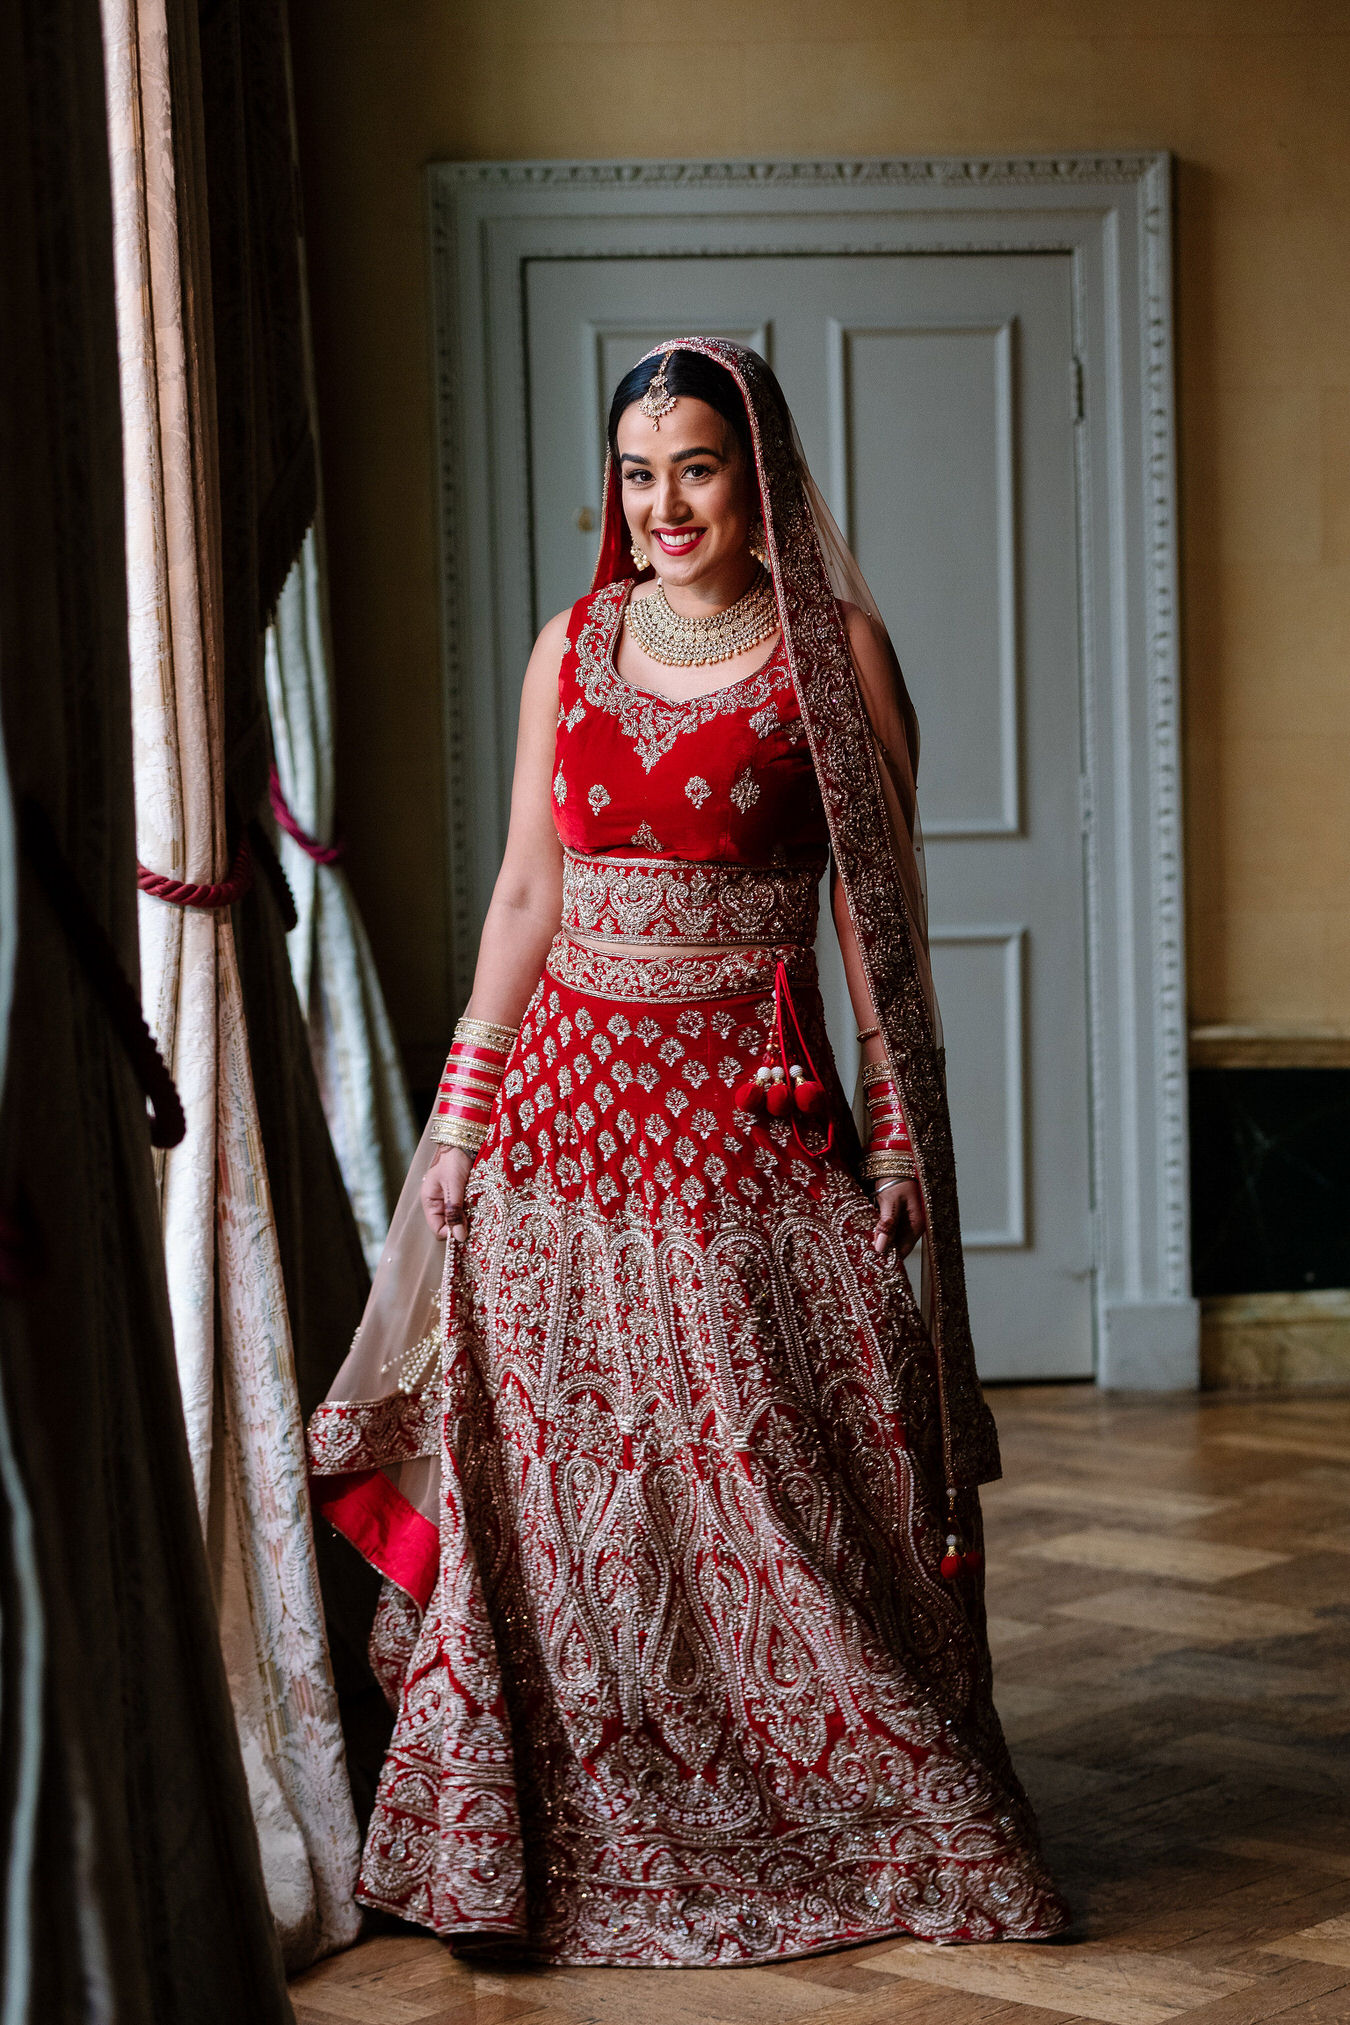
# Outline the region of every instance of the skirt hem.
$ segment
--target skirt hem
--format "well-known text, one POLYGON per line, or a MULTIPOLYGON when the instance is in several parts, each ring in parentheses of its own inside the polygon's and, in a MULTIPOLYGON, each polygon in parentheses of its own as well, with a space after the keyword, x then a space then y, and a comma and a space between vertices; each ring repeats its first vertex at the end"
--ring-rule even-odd
POLYGON ((358 1903, 424 1928, 466 1960, 514 1962, 525 1968, 585 1968, 602 1967, 682 1970, 752 1968, 875 1944, 890 1939, 907 1939, 938 1947, 1047 1944, 1061 1937, 1072 1921, 1067 1909, 1057 1922, 1028 1929, 1010 1928, 997 1934, 934 1936, 895 1922, 871 1930, 844 1929, 818 1940, 730 1958, 711 1956, 701 1960, 656 1959, 576 1951, 549 1952, 533 1947, 518 1928, 482 1923, 471 1928, 437 1926, 413 1918, 404 1907, 357 1892, 358 1903), (519 1944, 509 1950, 501 1944, 513 1941, 519 1944), (481 1947, 475 1944, 477 1936, 485 1936, 481 1947))
POLYGON ((465 1958, 509 1960, 533 1968, 627 1967, 683 1969, 753 1967, 874 1944, 891 1938, 905 1938, 936 1947, 1043 1943, 1058 1939, 1073 1922, 1068 1905, 1046 1892, 1055 1909, 1047 1920, 1023 1924, 1015 1921, 992 1934, 987 1931, 928 1932, 895 1919, 871 1927, 840 1926, 829 1934, 796 1944, 789 1940, 767 1949, 731 1956, 708 1950, 699 1959, 590 1949, 549 1949, 532 1942, 527 1931, 512 1921, 447 1922, 418 1918, 405 1904, 358 1889, 355 1895, 360 1904, 391 1915, 431 1933, 465 1958))

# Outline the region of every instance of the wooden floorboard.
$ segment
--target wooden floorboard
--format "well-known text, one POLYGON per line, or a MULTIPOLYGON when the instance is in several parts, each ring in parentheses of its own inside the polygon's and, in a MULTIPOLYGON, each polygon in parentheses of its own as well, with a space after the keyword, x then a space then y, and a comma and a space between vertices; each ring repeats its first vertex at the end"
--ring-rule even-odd
POLYGON ((680 1971, 491 1969, 458 1961, 432 1937, 382 1931, 292 1982, 297 2025, 1089 2025, 1350 2025, 1350 1398, 1128 1398, 1071 1386, 1002 1389, 991 1395, 1004 1440, 1006 1480, 986 1493, 991 1631, 998 1699, 1022 1775, 1040 1811, 1050 1858, 1076 1912, 1072 1934, 1053 1945, 937 1948, 900 1940, 766 1968, 680 1971))

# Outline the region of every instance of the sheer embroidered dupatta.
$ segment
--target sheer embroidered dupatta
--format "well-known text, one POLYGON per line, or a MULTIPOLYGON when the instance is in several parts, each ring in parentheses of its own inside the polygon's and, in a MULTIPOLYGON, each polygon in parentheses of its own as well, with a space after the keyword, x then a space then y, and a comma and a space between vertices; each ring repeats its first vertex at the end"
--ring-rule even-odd
MULTIPOLYGON (((991 1480, 1001 1473, 994 1424, 979 1388, 968 1319, 955 1170, 938 1010, 932 983, 916 787, 918 724, 896 657, 864 580, 810 475, 778 381, 760 355, 728 340, 693 336, 664 342, 646 356, 678 350, 700 353, 729 372, 744 398, 755 456, 768 554, 797 693, 829 824, 836 872, 843 884, 887 1053, 907 1114, 929 1226, 923 1249, 923 1305, 937 1359, 948 1487, 955 1490, 991 1480), (850 646, 850 627, 867 628, 873 650, 856 656, 850 646)), ((635 572, 616 471, 610 461, 606 467, 604 520, 594 588, 635 572)))
MULTIPOLYGON (((938 1362, 947 1478, 955 1490, 999 1475, 996 1435, 976 1377, 966 1306, 956 1185, 937 1007, 931 977, 915 780, 919 739, 915 713, 874 602, 807 469, 778 381, 758 354, 720 339, 690 338, 655 348, 697 350, 731 372, 745 400, 755 452, 768 549, 793 675, 829 822, 836 867, 847 897, 888 1054, 905 1102, 930 1227, 923 1249, 924 1306, 938 1362), (845 621, 870 627, 875 651, 855 660, 845 621)), ((419 1184, 437 1148, 424 1132, 398 1205, 357 1337, 308 1433, 317 1508, 422 1610, 435 1584, 442 1523, 439 1373, 444 1316, 446 1249, 428 1231, 420 1209, 419 1184)), ((596 587, 635 575, 616 474, 609 469, 596 587)))
POLYGON ((422 1134, 392 1220, 360 1326, 326 1399, 310 1418, 308 1440, 315 1508, 380 1572, 424 1611, 434 1589, 440 1556, 441 1498, 440 1373, 453 1249, 432 1235, 421 1209, 420 1185, 440 1146, 430 1138, 430 1122, 422 1134))

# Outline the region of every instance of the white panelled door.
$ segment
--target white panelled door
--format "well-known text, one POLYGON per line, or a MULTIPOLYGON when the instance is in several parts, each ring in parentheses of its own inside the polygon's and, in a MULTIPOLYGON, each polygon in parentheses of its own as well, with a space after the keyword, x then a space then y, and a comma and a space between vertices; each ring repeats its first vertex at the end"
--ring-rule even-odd
MULTIPOLYGON (((916 702, 924 739, 918 783, 927 847, 935 969, 944 1022, 974 1333, 982 1375, 989 1379, 1087 1377, 1093 1372, 1086 974, 1081 803, 1079 561, 1069 257, 1052 253, 534 260, 527 264, 529 450, 536 626, 587 588, 596 550, 604 416, 616 380, 653 341, 683 332, 704 331, 751 342, 778 371, 812 465, 881 605, 916 702)), ((846 1081, 856 1054, 838 960, 823 970, 832 1033, 846 1081)))

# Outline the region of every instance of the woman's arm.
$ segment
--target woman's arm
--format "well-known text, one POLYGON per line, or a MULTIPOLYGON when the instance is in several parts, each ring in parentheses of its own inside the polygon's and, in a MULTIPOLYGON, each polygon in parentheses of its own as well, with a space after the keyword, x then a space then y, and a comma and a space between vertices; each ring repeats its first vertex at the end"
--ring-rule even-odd
MULTIPOLYGON (((502 1026, 517 1028, 541 974, 547 953, 562 918, 562 849, 553 820, 551 790, 558 708, 558 678, 566 641, 567 613, 552 618, 540 633, 527 666, 522 693, 507 845, 483 928, 467 1016, 502 1026)), ((436 1156, 422 1184, 421 1197, 428 1224, 436 1237, 464 1238, 463 1199, 472 1156, 458 1148, 446 1147, 436 1156)))
MULTIPOLYGON (((894 1241, 902 1257, 907 1256, 923 1233, 925 1222, 922 1194, 917 1181, 906 1180, 877 1184, 878 1218, 874 1233, 875 1250, 884 1254, 894 1241)), ((841 950, 852 1005, 860 1034, 876 1026, 876 1014, 843 885, 836 871, 831 884, 832 911, 841 950)), ((879 1034, 862 1043, 863 1065, 887 1060, 883 1043, 879 1034)))

